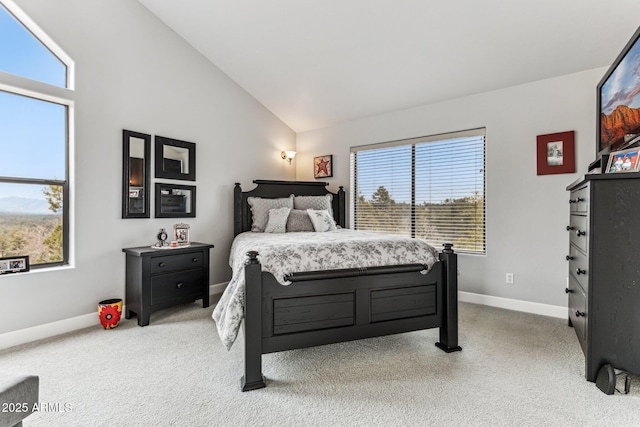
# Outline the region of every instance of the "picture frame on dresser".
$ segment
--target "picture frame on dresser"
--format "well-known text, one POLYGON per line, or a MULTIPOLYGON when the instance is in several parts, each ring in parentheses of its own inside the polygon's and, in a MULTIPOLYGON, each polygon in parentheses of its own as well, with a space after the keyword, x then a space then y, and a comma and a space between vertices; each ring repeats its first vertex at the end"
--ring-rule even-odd
POLYGON ((640 147, 637 147, 613 152, 609 153, 606 170, 605 168, 605 173, 621 173, 636 172, 640 171, 640 147))

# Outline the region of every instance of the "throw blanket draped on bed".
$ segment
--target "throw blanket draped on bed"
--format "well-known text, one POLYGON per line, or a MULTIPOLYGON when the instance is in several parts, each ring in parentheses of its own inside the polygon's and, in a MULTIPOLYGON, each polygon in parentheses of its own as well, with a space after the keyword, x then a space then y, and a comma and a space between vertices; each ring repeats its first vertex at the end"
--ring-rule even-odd
POLYGON ((344 229, 340 229, 333 231, 320 233, 312 232, 295 232, 279 234, 247 232, 239 234, 232 244, 230 262, 233 272, 232 278, 213 312, 212 316, 216 323, 219 335, 226 348, 230 349, 235 340, 244 315, 244 266, 247 251, 258 251, 263 270, 273 274, 277 281, 283 285, 290 285, 284 280, 287 274, 296 272, 408 264, 425 264, 425 274, 438 259, 438 251, 424 241, 405 237, 344 229))

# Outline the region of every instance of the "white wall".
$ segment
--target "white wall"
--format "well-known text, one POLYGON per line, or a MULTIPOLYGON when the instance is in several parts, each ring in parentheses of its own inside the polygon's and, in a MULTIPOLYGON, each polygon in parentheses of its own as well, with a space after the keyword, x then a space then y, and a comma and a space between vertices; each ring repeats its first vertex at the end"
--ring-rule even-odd
POLYGON ((280 160, 280 150, 295 148, 295 133, 285 125, 138 3, 130 0, 16 0, 17 4, 76 62, 75 179, 72 184, 74 195, 74 267, 0 277, 0 334, 97 312, 97 302, 105 298, 124 297, 125 257, 121 248, 152 244, 159 227, 171 229, 174 223, 183 221, 191 225, 191 240, 215 243, 212 253, 212 284, 229 280, 228 254, 233 232, 232 209, 233 184, 239 182, 249 189, 253 179, 295 179, 295 168, 280 160), (197 143, 197 217, 193 219, 121 219, 122 128, 197 143))
POLYGON ((334 190, 343 184, 349 198, 349 147, 482 127, 486 127, 487 137, 487 256, 460 255, 459 262, 461 291, 557 306, 567 306, 564 290, 566 285, 568 238, 565 228, 568 222, 568 194, 565 187, 586 172, 588 164, 595 159, 596 85, 607 69, 602 68, 514 87, 353 121, 328 128, 297 134, 297 180, 313 180, 312 160, 314 156, 334 154, 334 177, 326 179, 334 190), (536 176, 536 135, 570 131, 576 131, 576 173, 536 176), (505 272, 514 273, 514 285, 505 284, 505 272))

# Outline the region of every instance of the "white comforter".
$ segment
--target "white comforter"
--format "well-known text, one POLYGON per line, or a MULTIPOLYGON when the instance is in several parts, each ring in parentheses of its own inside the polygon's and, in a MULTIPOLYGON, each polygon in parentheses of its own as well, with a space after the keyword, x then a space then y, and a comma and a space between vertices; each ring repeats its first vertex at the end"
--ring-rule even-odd
POLYGON ((262 270, 272 273, 281 285, 290 285, 285 279, 286 274, 296 272, 419 263, 426 265, 425 272, 429 270, 438 259, 438 251, 423 240, 413 239, 406 237, 343 229, 322 233, 310 232, 295 232, 279 234, 247 232, 239 234, 233 241, 229 263, 233 270, 232 278, 213 312, 212 316, 216 323, 219 335, 225 347, 229 350, 235 340, 244 315, 244 264, 247 258, 246 253, 253 250, 259 252, 258 258, 262 265, 262 270))

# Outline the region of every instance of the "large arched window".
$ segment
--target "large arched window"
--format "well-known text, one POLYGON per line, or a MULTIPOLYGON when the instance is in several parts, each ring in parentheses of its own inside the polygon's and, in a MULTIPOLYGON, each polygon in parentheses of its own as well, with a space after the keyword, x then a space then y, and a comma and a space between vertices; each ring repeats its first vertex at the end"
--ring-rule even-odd
POLYGON ((70 125, 73 111, 73 64, 69 57, 10 0, 0 0, 0 108, 0 269, 7 271, 11 267, 8 258, 27 257, 32 268, 69 263, 69 192, 69 150, 72 130, 70 125))

